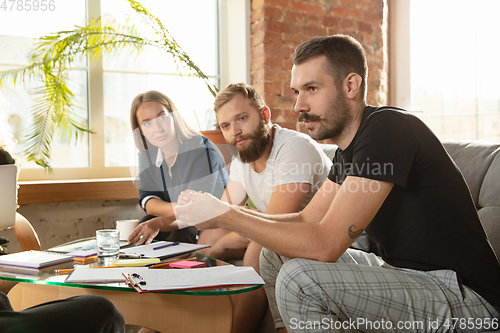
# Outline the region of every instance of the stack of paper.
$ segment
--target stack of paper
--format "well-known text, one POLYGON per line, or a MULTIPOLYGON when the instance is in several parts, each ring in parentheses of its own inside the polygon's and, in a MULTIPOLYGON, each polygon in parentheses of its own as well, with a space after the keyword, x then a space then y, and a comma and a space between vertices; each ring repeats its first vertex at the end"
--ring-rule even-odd
POLYGON ((0 256, 0 272, 8 272, 18 274, 41 275, 53 272, 54 269, 61 268, 68 268, 73 266, 73 257, 68 255, 57 253, 38 251, 25 251, 16 253, 0 256))
POLYGON ((65 282, 70 283, 102 283, 121 282, 125 282, 126 278, 124 277, 123 273, 141 273, 149 269, 145 267, 119 267, 117 268, 77 268, 66 278, 65 282))
POLYGON ((189 269, 150 269, 139 272, 124 272, 124 274, 131 285, 140 293, 160 291, 190 289, 220 286, 239 285, 247 285, 264 284, 263 280, 252 267, 239 267, 228 265, 226 266, 221 266, 205 268, 189 269))
POLYGON ((30 268, 37 269, 46 267, 65 262, 73 261, 73 256, 58 253, 39 251, 33 251, 27 251, 21 252, 0 256, 0 266, 8 266, 30 268))
POLYGON ((71 283, 100 283, 123 282, 128 281, 131 286, 141 293, 147 292, 188 289, 234 285, 251 285, 264 284, 263 280, 255 271, 252 267, 236 267, 231 265, 206 268, 186 269, 150 269, 146 267, 91 268, 85 268, 75 269, 67 278, 64 282, 71 283))

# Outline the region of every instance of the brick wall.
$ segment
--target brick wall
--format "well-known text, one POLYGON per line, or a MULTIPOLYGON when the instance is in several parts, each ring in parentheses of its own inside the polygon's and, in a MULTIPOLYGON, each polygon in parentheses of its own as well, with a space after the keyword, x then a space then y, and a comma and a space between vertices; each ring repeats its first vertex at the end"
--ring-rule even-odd
POLYGON ((386 104, 388 91, 387 82, 388 73, 387 44, 387 6, 384 0, 252 0, 251 25, 251 46, 252 52, 251 75, 252 84, 263 96, 266 102, 271 108, 273 121, 285 127, 299 130, 306 132, 304 127, 296 122, 297 116, 293 111, 294 96, 289 89, 293 50, 304 41, 316 36, 340 33, 351 35, 361 43, 366 51, 369 70, 368 80, 367 103, 374 105, 386 104))

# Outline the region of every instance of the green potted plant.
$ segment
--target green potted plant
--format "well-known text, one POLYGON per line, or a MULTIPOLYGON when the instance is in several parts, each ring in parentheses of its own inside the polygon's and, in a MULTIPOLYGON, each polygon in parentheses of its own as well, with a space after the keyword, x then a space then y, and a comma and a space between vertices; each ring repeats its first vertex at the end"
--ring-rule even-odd
POLYGON ((81 27, 77 27, 70 31, 60 31, 40 38, 26 67, 0 72, 0 87, 8 82, 24 84, 27 80, 36 79, 43 81, 43 86, 36 91, 36 102, 33 109, 33 124, 26 137, 26 148, 25 153, 29 161, 32 161, 50 171, 51 142, 56 129, 60 129, 63 136, 69 141, 78 139, 82 133, 93 132, 81 125, 82 121, 74 109, 74 95, 67 85, 69 70, 77 66, 82 56, 86 56, 92 61, 101 56, 113 56, 126 48, 137 54, 146 46, 152 46, 163 52, 171 54, 179 70, 182 68, 184 74, 197 77, 204 81, 213 96, 217 94, 217 88, 210 80, 182 49, 169 32, 159 20, 137 1, 127 0, 131 7, 154 32, 154 38, 148 38, 142 37, 136 27, 119 24, 115 21, 107 21, 103 18, 94 18, 81 27))

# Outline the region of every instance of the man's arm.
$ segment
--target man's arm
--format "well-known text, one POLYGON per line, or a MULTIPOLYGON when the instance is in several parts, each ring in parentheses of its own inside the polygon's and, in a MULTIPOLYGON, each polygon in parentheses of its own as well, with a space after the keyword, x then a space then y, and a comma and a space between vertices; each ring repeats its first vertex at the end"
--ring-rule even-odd
MULTIPOLYGON (((311 185, 307 183, 292 183, 276 186, 274 187, 270 202, 264 214, 284 214, 298 211, 305 197, 309 190, 311 185)), ((223 259, 225 254, 229 251, 242 250, 248 246, 249 240, 245 237, 241 236, 234 232, 229 232, 224 235, 215 242, 207 252, 209 256, 223 259)), ((207 234, 219 232, 218 228, 213 230, 207 230, 202 233, 207 233, 207 234)), ((224 201, 224 196, 222 200, 224 201)))
POLYGON ((145 206, 145 210, 148 215, 159 216, 164 216, 173 218, 172 221, 175 220, 175 215, 173 207, 173 203, 169 202, 156 198, 150 198, 152 199, 148 200, 145 206))
POLYGON ((234 180, 230 179, 228 183, 221 199, 222 201, 227 202, 234 205, 244 205, 248 198, 246 191, 242 183, 234 180))
MULTIPOLYGON (((245 209, 244 212, 265 219, 280 222, 307 222, 305 223, 319 222, 324 217, 340 186, 327 178, 319 190, 315 194, 306 207, 300 212, 271 215, 259 212, 254 210, 250 211, 245 209)), ((236 206, 235 209, 239 209, 236 206)))
MULTIPOLYGON (((176 207, 178 218, 193 224, 204 221, 204 215, 196 212, 211 207, 213 214, 221 214, 204 223, 196 224, 200 228, 211 228, 220 226, 234 231, 277 253, 289 257, 299 257, 328 262, 335 262, 369 224, 381 206, 393 187, 392 183, 384 182, 351 176, 346 178, 345 183, 336 191, 324 217, 318 223, 277 222, 263 218, 229 207, 206 195, 193 195, 192 199, 194 203, 191 207, 181 206, 176 207)), ((332 198, 330 194, 316 198, 314 204, 321 208, 332 198)), ((314 213, 308 213, 314 217, 314 213)))
POLYGON ((289 183, 287 184, 279 185, 274 187, 269 204, 264 214, 274 215, 275 214, 285 214, 289 213, 298 212, 306 196, 310 189, 311 184, 305 183, 289 183))
MULTIPOLYGON (((232 232, 223 228, 216 228, 218 229, 204 230, 201 234, 198 243, 212 246, 204 250, 200 250, 200 252, 213 257, 222 258, 228 247, 235 248, 244 249, 247 245, 242 245, 242 241, 248 245, 248 239, 241 240, 237 234, 237 239, 229 238, 225 239, 232 245, 223 245, 223 243, 218 244, 217 248, 214 247, 219 241, 227 235, 232 233, 232 232)), ((222 196, 221 201, 242 206, 246 203, 248 197, 242 183, 230 179, 222 196)), ((186 190, 181 193, 178 202, 180 204, 185 204, 189 202, 189 193, 197 193, 191 190, 186 190)))
POLYGON ((161 217, 159 218, 154 218, 138 225, 129 236, 128 240, 131 242, 137 242, 136 246, 144 243, 149 244, 160 231, 170 231, 177 230, 178 226, 175 222, 175 214, 174 209, 175 203, 166 202, 160 199, 154 198, 148 200, 145 207, 147 214, 161 217))

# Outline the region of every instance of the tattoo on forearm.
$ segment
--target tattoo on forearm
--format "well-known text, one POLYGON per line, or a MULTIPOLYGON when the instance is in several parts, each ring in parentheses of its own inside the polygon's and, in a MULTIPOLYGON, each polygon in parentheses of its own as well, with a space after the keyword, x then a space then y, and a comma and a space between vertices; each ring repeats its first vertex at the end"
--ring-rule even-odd
POLYGON ((351 225, 349 228, 348 233, 350 238, 353 239, 357 238, 364 230, 362 228, 356 231, 353 231, 353 228, 355 228, 355 225, 351 225))

